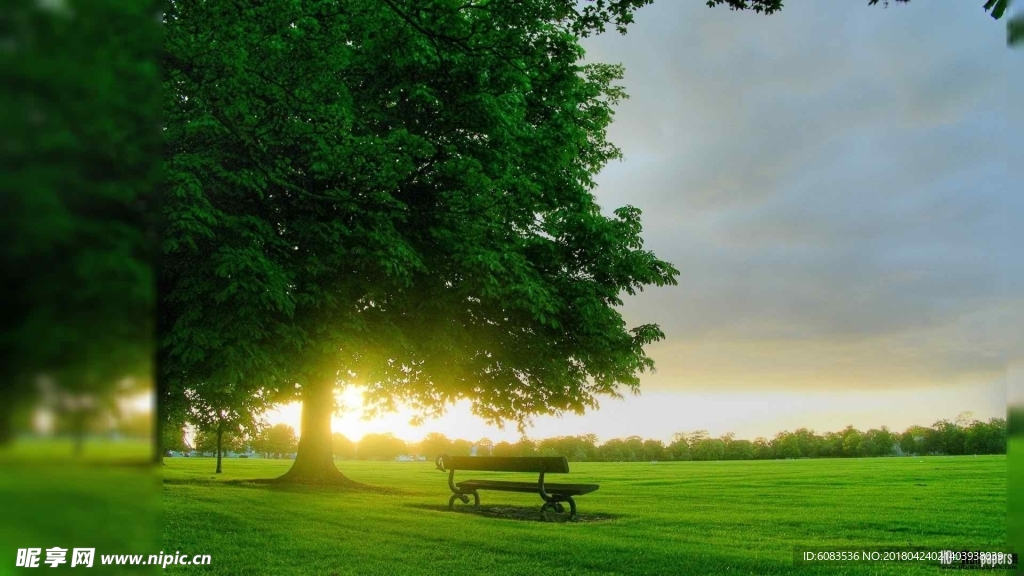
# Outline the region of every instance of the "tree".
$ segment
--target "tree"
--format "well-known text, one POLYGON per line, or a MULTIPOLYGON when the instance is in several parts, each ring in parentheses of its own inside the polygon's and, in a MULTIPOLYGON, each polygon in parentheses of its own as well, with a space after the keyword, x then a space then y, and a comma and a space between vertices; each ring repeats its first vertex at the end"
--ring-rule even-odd
POLYGON ((512 444, 506 441, 501 441, 494 445, 491 454, 497 457, 506 457, 515 456, 515 450, 512 444))
POLYGON ((476 442, 475 446, 477 446, 481 456, 490 456, 494 446, 494 442, 487 438, 482 438, 476 442))
POLYGON ((222 473, 222 457, 225 450, 224 438, 236 439, 257 431, 261 424, 256 413, 269 402, 262 392, 253 393, 246 387, 216 385, 209 382, 200 382, 196 387, 187 389, 184 393, 187 403, 187 418, 199 431, 211 434, 215 440, 216 466, 216 473, 222 473))
POLYGON ((356 443, 355 443, 342 434, 336 432, 332 434, 332 453, 335 458, 350 459, 354 458, 356 455, 356 443))
POLYGON ((750 440, 732 440, 727 444, 724 458, 730 460, 747 460, 754 459, 755 451, 755 446, 750 440))
POLYGON ((965 432, 965 454, 1006 454, 1006 448, 1007 426, 1005 418, 991 418, 988 423, 977 421, 972 422, 965 432))
POLYGON ((219 457, 222 452, 238 451, 245 448, 246 438, 241 434, 233 432, 222 432, 218 435, 217 429, 207 430, 197 427, 194 438, 194 449, 202 453, 213 453, 219 457))
POLYGON ((643 441, 642 445, 643 461, 660 461, 666 459, 666 452, 664 444, 661 440, 648 439, 643 441))
POLYGON ((724 459, 726 446, 724 440, 717 438, 704 438, 691 445, 691 453, 693 460, 708 461, 714 460, 716 461, 724 459))
POLYGON ((443 434, 434 432, 426 435, 419 445, 419 453, 432 460, 443 454, 450 454, 452 447, 452 441, 443 434))
POLYGON ((451 448, 451 455, 456 456, 469 456, 471 453, 473 445, 470 441, 462 439, 457 439, 452 441, 451 448))
POLYGON ((667 448, 667 451, 673 460, 683 461, 687 461, 691 459, 690 447, 687 440, 687 435, 683 433, 674 433, 672 441, 667 448))
POLYGON ((335 386, 342 382, 364 382, 372 409, 390 409, 400 400, 432 416, 462 398, 489 422, 515 421, 523 430, 532 416, 594 409, 599 398, 638 388, 638 374, 653 367, 643 348, 664 336, 655 324, 628 329, 617 309, 621 297, 648 286, 674 284, 677 270, 642 248, 640 212, 627 206, 606 217, 591 195, 596 172, 620 152, 604 138, 614 104, 625 95, 613 83, 622 75, 619 66, 580 63, 579 37, 611 22, 624 25, 635 5, 589 6, 578 14, 559 2, 536 0, 514 4, 490 3, 486 8, 406 2, 355 2, 340 10, 313 3, 171 3, 165 16, 167 224, 174 240, 165 243, 168 312, 167 363, 188 371, 191 358, 223 357, 230 383, 254 378, 264 362, 280 396, 297 394, 304 407, 299 454, 287 478, 294 481, 342 479, 330 456, 330 417, 335 386))
POLYGON ((271 427, 262 429, 259 434, 257 434, 252 443, 253 449, 269 458, 281 458, 294 453, 297 446, 297 441, 294 429, 286 424, 280 423, 271 427))
POLYGON ((623 440, 628 461, 644 460, 644 454, 643 439, 638 436, 630 436, 623 440))
POLYGON ((582 435, 576 437, 576 443, 574 451, 577 461, 593 461, 597 460, 597 447, 598 435, 591 433, 582 435))
POLYGON ((511 446, 512 454, 514 456, 535 456, 537 452, 537 443, 530 439, 524 435, 516 443, 511 446))
POLYGON ((777 434, 771 443, 772 450, 776 458, 782 459, 799 458, 802 456, 799 439, 796 435, 788 431, 782 431, 777 434))
POLYGON ((834 458, 843 456, 843 436, 841 432, 832 432, 823 433, 819 447, 819 456, 826 457, 832 457, 834 458))
POLYGON ((926 453, 925 444, 925 439, 928 429, 917 425, 910 427, 900 435, 899 444, 902 452, 908 455, 926 453))
POLYGON ((848 457, 858 456, 860 453, 860 446, 863 438, 860 432, 851 427, 850 426, 843 436, 843 454, 848 457))
POLYGON ((879 429, 873 429, 868 431, 874 448, 871 456, 890 456, 894 454, 894 449, 898 439, 896 435, 889 431, 888 427, 883 426, 879 429))
POLYGON ((941 454, 945 453, 945 448, 941 432, 933 424, 933 427, 921 427, 922 438, 921 447, 921 453, 928 454, 941 454))
POLYGON ((608 462, 618 462, 635 460, 634 456, 628 449, 622 439, 610 439, 601 445, 598 449, 598 454, 601 461, 608 462))
POLYGON ((753 445, 754 453, 753 458, 760 460, 772 459, 775 458, 775 454, 770 442, 765 437, 759 437, 754 440, 753 445))
POLYGON ((563 436, 544 439, 539 442, 537 448, 538 454, 544 456, 564 456, 571 461, 589 461, 597 458, 596 444, 597 438, 593 433, 579 436, 563 436))
POLYGON ((932 446, 932 451, 949 455, 962 455, 964 452, 964 445, 965 437, 964 430, 954 422, 943 419, 934 423, 932 427, 934 431, 932 446))
POLYGON ((381 460, 389 460, 394 458, 407 452, 407 446, 405 442, 390 433, 371 433, 363 436, 358 443, 357 448, 357 455, 360 459, 381 460))
POLYGON ((164 451, 171 451, 184 452, 192 449, 187 443, 185 439, 185 431, 183 427, 164 426, 161 431, 162 435, 161 446, 164 451))
POLYGON ((800 455, 803 457, 817 457, 821 449, 822 439, 811 430, 804 428, 799 428, 793 432, 799 448, 800 455))

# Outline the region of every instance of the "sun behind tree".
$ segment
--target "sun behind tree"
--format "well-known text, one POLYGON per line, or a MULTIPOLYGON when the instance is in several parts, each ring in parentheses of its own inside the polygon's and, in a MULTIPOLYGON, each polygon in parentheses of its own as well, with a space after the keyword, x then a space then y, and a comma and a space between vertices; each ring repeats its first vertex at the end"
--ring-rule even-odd
POLYGON ((172 5, 167 16, 169 226, 175 240, 166 252, 167 311, 176 321, 165 343, 167 375, 232 385, 272 386, 276 402, 297 396, 303 403, 298 456, 285 479, 298 482, 344 482, 333 461, 330 426, 336 386, 350 382, 364 383, 370 408, 391 409, 399 400, 430 416, 459 399, 469 399, 480 416, 495 424, 510 420, 524 426, 536 414, 580 413, 623 387, 637 389, 639 373, 653 366, 643 347, 663 337, 656 325, 627 328, 617 309, 621 293, 675 283, 676 269, 643 249, 639 210, 625 207, 605 217, 591 195, 596 172, 620 152, 604 138, 614 103, 622 97, 619 66, 577 64, 582 53, 570 22, 558 23, 547 1, 491 8, 485 21, 473 11, 439 7, 429 22, 389 4, 356 2, 343 14, 305 3, 254 5, 239 13, 210 4, 172 5), (474 48, 450 38, 472 32, 474 48))

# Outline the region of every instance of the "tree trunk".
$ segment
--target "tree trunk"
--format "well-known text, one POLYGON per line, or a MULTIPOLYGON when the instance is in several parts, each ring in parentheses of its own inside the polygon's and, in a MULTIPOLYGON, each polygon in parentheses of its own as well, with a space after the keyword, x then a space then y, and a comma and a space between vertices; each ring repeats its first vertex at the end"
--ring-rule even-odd
POLYGON ((357 485, 342 474, 335 465, 332 450, 331 421, 335 406, 335 393, 336 374, 332 373, 319 381, 308 383, 303 389, 301 431, 296 458, 290 470, 278 480, 283 482, 307 484, 330 484, 357 485))
POLYGON ((222 425, 219 425, 217 431, 217 454, 216 473, 218 474, 222 473, 222 443, 223 429, 222 425))

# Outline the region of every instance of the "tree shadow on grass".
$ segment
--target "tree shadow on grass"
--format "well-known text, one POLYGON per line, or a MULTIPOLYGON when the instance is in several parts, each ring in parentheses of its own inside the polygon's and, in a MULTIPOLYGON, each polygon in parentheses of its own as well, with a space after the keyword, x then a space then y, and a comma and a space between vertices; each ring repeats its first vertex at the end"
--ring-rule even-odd
POLYGON ((331 483, 319 484, 305 484, 282 481, 278 478, 219 480, 212 476, 208 478, 165 478, 162 482, 166 485, 215 486, 237 487, 300 493, 318 492, 333 493, 339 492, 352 493, 362 493, 388 495, 411 495, 405 491, 396 488, 375 486, 353 482, 346 484, 331 483))
MULTIPOLYGON (((509 520, 557 523, 569 523, 568 505, 564 513, 548 512, 546 519, 542 518, 539 505, 530 507, 494 505, 490 506, 482 505, 478 507, 456 505, 453 511, 446 505, 409 504, 404 506, 418 509, 470 515, 509 520)), ((620 515, 601 513, 589 513, 579 512, 576 523, 589 523, 613 521, 621 518, 620 515)))

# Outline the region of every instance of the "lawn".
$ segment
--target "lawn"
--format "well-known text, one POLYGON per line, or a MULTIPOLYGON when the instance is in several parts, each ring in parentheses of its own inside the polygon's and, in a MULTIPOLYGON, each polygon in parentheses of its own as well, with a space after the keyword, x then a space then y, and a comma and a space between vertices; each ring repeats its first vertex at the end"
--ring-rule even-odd
POLYGON ((153 574, 159 572, 148 567, 113 567, 73 568, 67 563, 55 569, 41 562, 38 568, 15 568, 18 548, 95 548, 98 554, 155 553, 159 551, 161 532, 160 476, 149 463, 151 444, 137 441, 117 442, 89 440, 80 458, 74 458, 71 440, 22 440, 0 451, 0 575, 31 574, 42 569, 47 574, 79 573, 110 574, 153 574))
MULTIPOLYGON (((212 555, 211 566, 170 566, 168 571, 239 575, 547 574, 878 574, 937 573, 935 566, 886 563, 813 567, 793 565, 793 546, 919 546, 937 549, 988 549, 1006 544, 1006 456, 822 460, 629 463, 573 463, 566 481, 600 483, 600 491, 578 498, 581 523, 537 521, 540 497, 524 494, 481 492, 483 512, 518 512, 527 519, 448 511, 446 476, 430 463, 339 462, 339 467, 353 480, 388 489, 388 493, 356 492, 319 488, 285 488, 245 481, 278 476, 290 465, 289 460, 225 460, 224 474, 215 476, 213 459, 168 458, 164 473, 164 551, 212 555)), ((461 478, 478 477, 484 473, 464 473, 461 478)))

